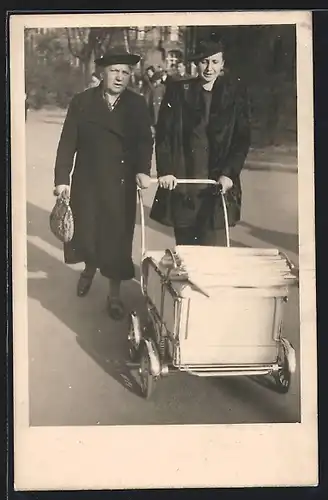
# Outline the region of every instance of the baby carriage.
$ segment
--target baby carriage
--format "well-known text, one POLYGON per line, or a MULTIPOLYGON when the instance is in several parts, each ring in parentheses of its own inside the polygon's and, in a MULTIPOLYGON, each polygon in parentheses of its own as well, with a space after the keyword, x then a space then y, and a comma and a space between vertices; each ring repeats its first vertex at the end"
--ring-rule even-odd
MULTIPOLYGON (((298 283, 294 267, 286 255, 276 249, 231 247, 225 197, 221 192, 224 215, 227 247, 179 246, 161 251, 146 251, 145 218, 142 191, 138 190, 140 203, 142 252, 141 263, 141 289, 147 305, 147 318, 145 322, 134 310, 130 315, 128 339, 130 359, 138 363, 142 393, 145 398, 150 397, 157 382, 163 377, 175 372, 183 372, 201 377, 256 376, 271 375, 279 392, 286 393, 289 389, 292 375, 296 369, 296 357, 294 348, 282 334, 284 304, 288 299, 289 285, 298 283)), ((197 183, 218 184, 211 180, 183 179, 177 183, 197 183)))

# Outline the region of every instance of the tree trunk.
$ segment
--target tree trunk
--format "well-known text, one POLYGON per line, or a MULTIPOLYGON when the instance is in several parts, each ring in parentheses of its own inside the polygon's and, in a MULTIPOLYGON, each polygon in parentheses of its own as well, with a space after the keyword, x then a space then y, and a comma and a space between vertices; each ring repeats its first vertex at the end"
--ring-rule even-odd
POLYGON ((92 61, 91 57, 87 60, 81 61, 83 74, 84 84, 84 88, 86 88, 89 86, 91 78, 91 75, 93 71, 92 61))
POLYGON ((130 51, 129 34, 127 29, 124 28, 123 31, 124 47, 127 52, 131 52, 130 51))

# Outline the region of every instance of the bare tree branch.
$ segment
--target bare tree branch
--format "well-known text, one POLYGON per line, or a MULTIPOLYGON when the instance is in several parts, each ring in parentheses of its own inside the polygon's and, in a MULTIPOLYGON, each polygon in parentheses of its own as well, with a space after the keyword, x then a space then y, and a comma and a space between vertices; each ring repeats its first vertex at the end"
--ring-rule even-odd
POLYGON ((81 55, 79 54, 73 49, 71 37, 70 30, 69 28, 65 28, 67 36, 68 44, 69 51, 70 51, 73 56, 79 59, 81 59, 81 55))
POLYGON ((125 49, 128 53, 130 51, 129 34, 129 29, 123 28, 123 33, 125 49))
POLYGON ((110 45, 112 38, 112 33, 111 31, 107 31, 106 35, 99 45, 99 48, 100 52, 104 52, 110 45))
MULTIPOLYGON (((84 45, 85 43, 86 34, 83 28, 77 28, 77 29, 78 36, 80 40, 84 45)), ((90 33, 89 31, 89 36, 90 34, 90 33)), ((92 30, 90 29, 91 32, 92 30)))

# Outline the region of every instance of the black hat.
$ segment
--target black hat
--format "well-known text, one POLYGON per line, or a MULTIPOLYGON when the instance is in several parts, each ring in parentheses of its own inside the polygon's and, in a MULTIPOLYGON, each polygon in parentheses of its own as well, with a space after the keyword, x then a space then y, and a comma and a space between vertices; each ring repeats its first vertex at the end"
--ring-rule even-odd
POLYGON ((124 50, 117 48, 119 49, 110 49, 102 56, 98 58, 94 61, 97 66, 104 67, 115 64, 119 64, 136 65, 140 61, 141 57, 136 54, 132 54, 124 50))
POLYGON ((222 42, 218 41, 206 40, 201 40, 197 45, 195 52, 189 58, 190 61, 196 62, 211 56, 218 53, 223 52, 223 46, 222 42))

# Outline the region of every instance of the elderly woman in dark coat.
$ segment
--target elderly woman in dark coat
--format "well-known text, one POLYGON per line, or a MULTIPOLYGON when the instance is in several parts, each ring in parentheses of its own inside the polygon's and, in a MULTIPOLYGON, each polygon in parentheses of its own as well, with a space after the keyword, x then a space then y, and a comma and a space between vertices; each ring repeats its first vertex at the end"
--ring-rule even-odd
POLYGON ((177 178, 215 179, 226 196, 229 223, 232 227, 239 221, 241 209, 241 191, 240 174, 250 147, 250 126, 248 102, 246 92, 239 79, 235 79, 224 69, 223 46, 218 42, 201 42, 197 52, 193 59, 198 66, 198 78, 171 82, 167 88, 159 113, 156 132, 156 156, 159 185, 150 214, 151 218, 160 223, 174 227, 175 238, 178 245, 202 245, 219 246, 225 244, 225 237, 222 199, 206 185, 180 185, 176 183, 177 178))
POLYGON ((67 264, 85 262, 85 268, 78 281, 77 294, 81 297, 87 295, 97 268, 104 277, 109 279, 108 311, 112 318, 121 319, 125 311, 120 296, 120 284, 122 280, 128 280, 134 277, 134 267, 131 256, 136 212, 136 187, 145 188, 149 186, 151 161, 153 141, 148 110, 143 97, 127 89, 132 66, 139 62, 139 56, 126 53, 110 52, 95 62, 102 70, 102 83, 97 87, 88 89, 74 97, 70 104, 59 142, 55 166, 55 194, 59 196, 69 196, 74 218, 74 236, 71 242, 64 245, 64 257, 67 264), (73 169, 72 180, 70 189, 70 175, 73 169))

